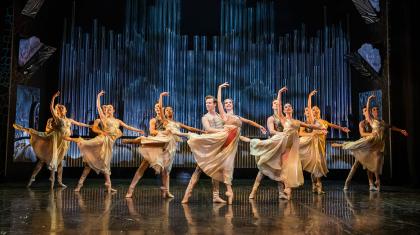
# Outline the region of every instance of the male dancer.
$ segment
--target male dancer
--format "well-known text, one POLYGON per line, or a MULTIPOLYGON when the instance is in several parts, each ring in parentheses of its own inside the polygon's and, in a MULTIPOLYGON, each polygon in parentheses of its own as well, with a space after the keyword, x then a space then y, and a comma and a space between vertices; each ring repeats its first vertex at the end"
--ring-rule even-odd
MULTIPOLYGON (((220 116, 215 110, 217 103, 215 97, 209 95, 205 97, 205 102, 206 108, 208 112, 202 117, 202 121, 203 129, 208 133, 214 133, 219 131, 224 128, 224 122, 220 116)), ((186 190, 182 203, 188 203, 189 197, 200 176, 202 171, 198 165, 191 177, 191 179, 186 190)), ((212 180, 213 200, 214 203, 226 203, 226 201, 220 198, 219 191, 219 182, 215 180, 212 180)))

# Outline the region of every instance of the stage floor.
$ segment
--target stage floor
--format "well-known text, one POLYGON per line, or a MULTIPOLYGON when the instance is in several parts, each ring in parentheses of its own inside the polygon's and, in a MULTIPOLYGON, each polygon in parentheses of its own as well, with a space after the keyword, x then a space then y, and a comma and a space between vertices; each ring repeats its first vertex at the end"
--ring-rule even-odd
POLYGON ((138 232, 142 234, 285 234, 338 234, 359 233, 363 234, 404 233, 420 233, 420 191, 399 187, 383 186, 383 192, 368 192, 367 185, 354 185, 347 194, 342 191, 342 182, 325 181, 325 195, 316 195, 311 192, 309 182, 302 188, 295 190, 292 201, 278 201, 276 185, 268 180, 264 180, 255 200, 249 201, 248 196, 253 182, 249 180, 234 180, 235 201, 233 205, 213 204, 211 200, 211 184, 209 180, 202 180, 197 186, 188 205, 180 204, 186 186, 185 182, 173 180, 171 190, 175 197, 171 200, 160 199, 157 180, 145 180, 139 184, 132 200, 124 198, 130 180, 113 180, 114 185, 118 192, 110 195, 104 191, 103 180, 88 178, 80 193, 73 192, 76 180, 65 180, 69 187, 65 189, 56 188, 50 192, 47 179, 38 179, 31 189, 25 189, 25 183, 0 183, 0 234, 110 234, 133 234, 138 232))

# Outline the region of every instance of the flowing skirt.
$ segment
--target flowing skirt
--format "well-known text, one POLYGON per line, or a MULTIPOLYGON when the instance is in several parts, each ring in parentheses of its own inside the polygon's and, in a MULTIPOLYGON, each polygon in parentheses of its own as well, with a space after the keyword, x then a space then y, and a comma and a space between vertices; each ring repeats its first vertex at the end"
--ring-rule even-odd
POLYGON ((167 172, 171 171, 172 166, 177 147, 178 138, 172 135, 159 135, 155 136, 141 137, 137 138, 141 144, 139 148, 139 152, 152 168, 156 169, 159 167, 166 170, 167 172))
POLYGON ((49 170, 57 171, 57 167, 62 161, 69 148, 69 142, 63 139, 61 133, 57 131, 53 131, 49 133, 45 132, 40 132, 30 128, 26 128, 30 133, 30 143, 36 155, 40 161, 45 162, 48 166, 49 170))
POLYGON ((290 134, 286 132, 281 132, 266 140, 252 139, 250 143, 250 154, 255 156, 258 169, 265 175, 274 180, 283 182, 288 187, 297 187, 303 184, 303 176, 299 154, 298 145, 299 147, 299 139, 296 134, 290 134), (291 149, 287 156, 283 156, 287 149, 291 149))
POLYGON ((220 182, 231 185, 233 177, 235 156, 237 151, 240 133, 240 128, 235 126, 229 126, 229 130, 219 132, 215 133, 198 135, 199 134, 190 133, 188 143, 198 165, 203 171, 206 174, 213 179, 220 182))
POLYGON ((299 153, 302 164, 303 170, 304 170, 310 173, 314 176, 318 178, 326 175, 328 172, 326 157, 326 153, 325 148, 326 144, 325 142, 326 140, 324 135, 317 134, 310 136, 305 136, 300 138, 300 144, 299 153))
POLYGON ((111 164, 113 145, 116 139, 109 136, 99 135, 92 139, 86 140, 82 140, 77 144, 81 152, 83 157, 83 161, 98 174, 102 173, 111 175, 111 170, 110 166, 111 164))
POLYGON ((364 137, 356 141, 343 143, 343 147, 342 148, 346 150, 350 150, 351 154, 362 164, 364 168, 370 171, 378 174, 382 173, 383 162, 384 142, 380 135, 373 135, 371 136, 364 137))

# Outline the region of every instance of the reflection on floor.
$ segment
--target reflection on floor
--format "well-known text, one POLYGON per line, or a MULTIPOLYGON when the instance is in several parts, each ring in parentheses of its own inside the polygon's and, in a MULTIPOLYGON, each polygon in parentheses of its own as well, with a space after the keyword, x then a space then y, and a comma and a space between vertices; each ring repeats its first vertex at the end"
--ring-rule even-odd
POLYGON ((314 195, 308 186, 296 190, 291 201, 278 201, 276 185, 264 180, 255 200, 249 201, 248 196, 253 182, 249 180, 235 180, 234 190, 235 194, 234 205, 213 204, 211 200, 210 181, 202 180, 194 191, 190 203, 186 205, 179 203, 186 187, 185 182, 172 182, 171 190, 176 198, 171 200, 161 199, 156 180, 147 180, 139 184, 132 199, 125 199, 124 196, 128 186, 128 180, 121 181, 113 180, 118 192, 111 195, 105 193, 102 180, 89 180, 79 194, 72 191, 76 181, 69 182, 70 188, 49 190, 48 182, 38 183, 31 189, 26 189, 23 183, 0 184, 0 234, 34 234, 66 233, 71 234, 100 234, 134 232, 153 234, 278 234, 282 233, 291 234, 309 233, 314 234, 371 233, 417 233, 420 229, 420 191, 399 187, 383 187, 383 192, 368 192, 366 185, 356 185, 347 193, 342 192, 342 182, 325 182, 326 195, 314 195))

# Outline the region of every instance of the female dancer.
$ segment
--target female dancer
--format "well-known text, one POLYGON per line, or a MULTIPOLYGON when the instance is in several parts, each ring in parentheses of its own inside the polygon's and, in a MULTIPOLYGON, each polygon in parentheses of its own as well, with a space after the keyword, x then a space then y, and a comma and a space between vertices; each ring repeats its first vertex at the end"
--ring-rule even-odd
POLYGON ((163 97, 169 95, 168 91, 160 94, 157 113, 159 120, 162 124, 164 131, 158 131, 155 136, 142 137, 129 141, 124 141, 124 143, 128 143, 141 144, 140 151, 144 159, 135 174, 125 198, 131 198, 136 185, 143 175, 149 165, 155 170, 156 174, 162 173, 161 175, 162 181, 162 185, 161 189, 163 198, 173 198, 174 196, 170 193, 169 188, 170 173, 175 153, 176 153, 177 143, 183 141, 176 135, 183 135, 180 131, 180 127, 192 132, 202 132, 204 131, 180 123, 173 120, 173 109, 168 106, 163 112, 163 97))
MULTIPOLYGON (((300 147, 299 152, 301 161, 303 169, 311 174, 312 184, 312 191, 321 194, 325 193, 322 187, 321 177, 326 175, 328 173, 326 157, 326 136, 327 132, 323 131, 313 131, 312 129, 302 128, 301 129, 300 147)), ((326 129, 329 127, 340 130, 346 133, 350 131, 347 127, 343 127, 330 123, 327 121, 320 118, 320 109, 316 106, 312 106, 311 102, 312 96, 317 93, 316 89, 309 94, 308 99, 308 103, 307 112, 304 114, 307 115, 307 122, 314 125, 323 127, 326 129)))
POLYGON ((137 129, 126 124, 122 121, 114 117, 114 109, 112 105, 107 105, 104 111, 101 107, 100 99, 105 93, 104 91, 100 91, 97 96, 96 104, 99 115, 101 121, 102 131, 99 135, 92 139, 86 140, 80 138, 71 140, 77 143, 83 157, 83 160, 86 164, 77 186, 74 191, 79 192, 82 187, 85 180, 91 169, 92 169, 98 174, 103 172, 105 179, 105 184, 108 192, 115 192, 116 190, 111 187, 111 183, 110 176, 111 172, 110 165, 112 157, 112 151, 113 145, 117 139, 121 137, 122 133, 119 127, 122 126, 125 128, 139 133, 144 135, 144 131, 137 129))
MULTIPOLYGON (((226 111, 224 110, 222 102, 222 89, 230 85, 227 83, 223 83, 218 88, 218 93, 217 98, 219 113, 224 122, 224 128, 215 133, 198 135, 192 134, 188 135, 189 138, 188 143, 198 165, 203 171, 206 174, 214 180, 225 183, 227 190, 226 195, 228 198, 228 204, 232 204, 234 194, 232 190, 232 180, 235 156, 237 151, 240 134, 240 130, 243 121, 244 122, 260 129, 263 134, 267 133, 264 127, 250 120, 234 115, 233 110, 233 101, 227 98, 224 102, 226 111)), ((187 203, 192 191, 192 187, 195 182, 190 182, 183 199, 182 203, 187 203)), ((198 180, 195 178, 191 178, 191 181, 198 180)))
MULTIPOLYGON (((372 134, 372 128, 367 120, 369 113, 366 108, 366 106, 364 106, 362 110, 362 111, 364 118, 359 124, 359 133, 361 137, 366 137, 372 134)), ((343 189, 344 191, 348 190, 348 186, 356 171, 360 164, 356 158, 349 173, 346 179, 345 184, 343 189)), ((371 187, 369 188, 375 190, 375 187, 371 187)), ((368 176, 369 178, 369 171, 367 171, 368 176)))
POLYGON ((36 175, 38 174, 44 164, 46 164, 51 172, 50 176, 51 188, 54 188, 55 176, 55 171, 57 171, 58 184, 62 187, 67 187, 62 182, 62 171, 63 173, 62 161, 69 148, 69 140, 71 133, 71 126, 72 124, 83 127, 91 127, 88 125, 66 117, 67 111, 66 106, 59 104, 54 105, 55 98, 59 96, 61 92, 56 92, 53 96, 50 103, 50 110, 53 117, 52 122, 49 118, 46 128, 46 132, 40 132, 30 128, 23 127, 17 124, 13 124, 13 127, 18 130, 24 131, 30 135, 30 143, 38 159, 38 162, 26 187, 30 187, 35 180, 36 175))
MULTIPOLYGON (((267 123, 268 129, 270 136, 273 136, 282 132, 284 128, 283 127, 278 114, 278 101, 279 100, 275 99, 272 101, 272 105, 273 115, 271 116, 267 119, 267 123)), ((253 189, 250 195, 249 194, 249 199, 254 199, 256 193, 259 186, 261 182, 264 177, 264 174, 260 171, 259 171, 254 184, 253 189)))
POLYGON ((272 137, 266 140, 252 139, 250 143, 251 155, 255 156, 259 173, 255 181, 250 197, 252 199, 255 195, 261 179, 261 175, 265 175, 278 182, 279 194, 279 198, 290 200, 291 196, 291 188, 301 186, 304 180, 299 155, 299 144, 298 131, 300 126, 321 130, 326 128, 304 123, 298 120, 292 118, 293 112, 293 108, 289 103, 285 104, 283 112, 281 111, 282 105, 281 94, 287 91, 287 87, 284 87, 278 91, 278 113, 281 123, 284 128, 283 132, 278 132, 272 137))
MULTIPOLYGON (((384 133, 386 128, 390 128, 391 130, 399 132, 404 136, 408 136, 407 131, 386 124, 383 120, 379 120, 379 111, 377 107, 372 108, 372 116, 368 115, 367 114, 366 119, 373 129, 371 134, 356 141, 350 142, 346 142, 342 144, 333 144, 332 147, 342 147, 343 149, 350 150, 351 152, 358 162, 360 162, 363 166, 368 172, 369 186, 369 190, 374 191, 380 191, 380 174, 382 173, 383 161, 383 154, 385 146, 385 142, 384 133), (374 176, 376 180, 374 183, 374 176)), ((372 95, 368 97, 366 108, 368 110, 370 110, 370 100, 376 97, 372 95)), ((348 185, 344 186, 347 187, 348 185)))

